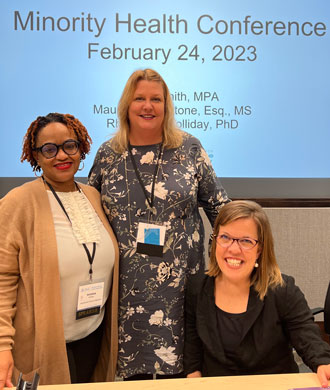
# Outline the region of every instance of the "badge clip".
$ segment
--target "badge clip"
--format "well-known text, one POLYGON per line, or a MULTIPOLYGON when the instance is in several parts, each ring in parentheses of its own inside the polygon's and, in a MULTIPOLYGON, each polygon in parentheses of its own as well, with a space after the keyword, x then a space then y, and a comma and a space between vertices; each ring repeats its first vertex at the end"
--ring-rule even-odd
POLYGON ((24 381, 22 378, 22 372, 20 372, 17 385, 16 390, 36 390, 38 386, 40 378, 39 374, 37 373, 34 374, 33 380, 32 382, 24 381))

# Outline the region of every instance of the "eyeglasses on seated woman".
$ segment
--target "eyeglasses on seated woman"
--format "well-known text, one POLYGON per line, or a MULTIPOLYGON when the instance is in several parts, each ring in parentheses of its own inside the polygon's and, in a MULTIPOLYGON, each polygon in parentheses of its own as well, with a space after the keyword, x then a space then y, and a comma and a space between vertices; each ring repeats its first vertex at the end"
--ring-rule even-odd
POLYGON ((184 365, 187 377, 270 374, 299 372, 293 353, 293 347, 305 362, 317 375, 322 387, 327 387, 330 376, 330 347, 321 337, 318 325, 314 324, 314 319, 302 292, 295 284, 293 277, 281 274, 275 255, 273 238, 268 217, 260 205, 250 201, 234 201, 223 206, 220 210, 214 226, 209 268, 205 276, 190 279, 186 291, 184 365))

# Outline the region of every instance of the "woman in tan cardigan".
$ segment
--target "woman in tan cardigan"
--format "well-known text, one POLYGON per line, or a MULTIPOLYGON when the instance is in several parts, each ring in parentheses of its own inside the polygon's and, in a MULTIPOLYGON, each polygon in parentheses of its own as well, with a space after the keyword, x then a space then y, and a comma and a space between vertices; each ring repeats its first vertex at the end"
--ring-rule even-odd
POLYGON ((102 209, 99 193, 94 188, 74 182, 74 176, 90 147, 91 140, 85 127, 74 116, 53 113, 36 119, 30 126, 25 136, 21 161, 27 160, 35 172, 42 170, 42 176, 9 192, 0 202, 0 390, 5 386, 11 387, 21 371, 25 380, 31 380, 35 372, 39 372, 41 384, 57 384, 114 380, 118 347, 117 313, 118 299, 118 249, 116 240, 102 209))

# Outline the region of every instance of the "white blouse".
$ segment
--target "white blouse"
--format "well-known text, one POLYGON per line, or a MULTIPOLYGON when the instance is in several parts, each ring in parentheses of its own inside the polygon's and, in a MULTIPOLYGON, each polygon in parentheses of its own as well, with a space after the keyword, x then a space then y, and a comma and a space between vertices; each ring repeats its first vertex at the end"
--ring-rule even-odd
POLYGON ((113 243, 107 231, 89 201, 83 193, 78 191, 72 192, 57 192, 71 221, 70 222, 57 201, 51 191, 47 190, 53 216, 57 243, 59 268, 60 275, 64 332, 66 342, 78 340, 87 336, 99 327, 104 315, 104 306, 110 290, 115 254, 113 243), (93 265, 93 281, 104 280, 104 298, 100 314, 76 320, 78 289, 79 283, 88 281, 90 265, 83 244, 84 242, 92 255, 94 241, 96 244, 96 250, 93 265))

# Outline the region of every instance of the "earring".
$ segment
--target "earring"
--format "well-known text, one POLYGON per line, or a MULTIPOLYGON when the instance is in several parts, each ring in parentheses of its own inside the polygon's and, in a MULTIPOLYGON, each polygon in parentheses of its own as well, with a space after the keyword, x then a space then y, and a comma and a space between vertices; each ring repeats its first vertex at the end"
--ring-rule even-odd
POLYGON ((260 265, 256 262, 254 266, 256 268, 260 267, 258 266, 260 265))
POLYGON ((41 177, 42 175, 42 173, 39 174, 41 175, 37 175, 37 170, 34 170, 34 176, 37 177, 41 177))
POLYGON ((80 167, 79 166, 78 171, 82 171, 84 168, 84 161, 81 160, 80 163, 82 162, 82 167, 80 167))

